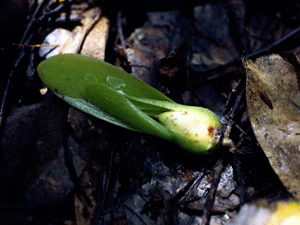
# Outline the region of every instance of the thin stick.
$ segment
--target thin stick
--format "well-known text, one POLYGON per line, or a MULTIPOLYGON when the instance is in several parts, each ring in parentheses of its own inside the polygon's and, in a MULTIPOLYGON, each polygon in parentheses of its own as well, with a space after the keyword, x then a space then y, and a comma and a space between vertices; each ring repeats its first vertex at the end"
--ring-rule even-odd
MULTIPOLYGON (((247 54, 245 57, 249 59, 254 59, 260 56, 276 52, 280 52, 287 51, 296 47, 299 46, 297 39, 300 35, 300 25, 299 27, 295 29, 291 32, 282 38, 278 40, 264 48, 260 50, 250 54, 247 54), (293 45, 291 43, 297 43, 293 45)), ((216 79, 216 77, 219 77, 227 73, 220 73, 221 71, 225 71, 226 69, 240 65, 241 65, 242 61, 241 57, 237 59, 227 63, 228 64, 221 65, 215 68, 209 69, 205 71, 198 73, 198 76, 202 76, 206 75, 208 80, 216 79)))
POLYGON ((84 199, 88 206, 92 207, 92 205, 91 201, 84 190, 80 184, 80 181, 78 176, 73 162, 73 158, 71 154, 70 153, 68 142, 68 134, 67 129, 68 123, 67 125, 68 110, 69 108, 67 104, 65 104, 63 110, 62 132, 63 134, 63 145, 64 151, 65 163, 67 167, 69 172, 70 178, 74 184, 74 189, 77 190, 77 194, 84 199))
POLYGON ((211 183, 211 188, 208 194, 206 201, 204 205, 203 217, 201 218, 203 219, 202 224, 205 225, 209 225, 211 216, 211 212, 215 201, 215 197, 216 195, 217 189, 221 176, 224 167, 223 163, 223 159, 221 157, 221 159, 217 161, 216 165, 214 170, 215 170, 214 176, 211 183))
MULTIPOLYGON (((9 75, 3 95, 1 104, 0 109, 0 130, 2 133, 3 129, 3 121, 5 116, 4 115, 4 110, 6 106, 7 98, 8 94, 11 84, 12 79, 15 71, 21 61, 25 55, 25 52, 24 47, 21 47, 19 52, 20 52, 17 58, 14 63, 13 67, 9 75)), ((44 2, 44 0, 37 6, 37 7, 31 18, 31 19, 24 33, 20 42, 20 44, 28 45, 33 35, 32 34, 27 37, 32 26, 34 21, 35 21, 35 17, 40 10, 44 2)))

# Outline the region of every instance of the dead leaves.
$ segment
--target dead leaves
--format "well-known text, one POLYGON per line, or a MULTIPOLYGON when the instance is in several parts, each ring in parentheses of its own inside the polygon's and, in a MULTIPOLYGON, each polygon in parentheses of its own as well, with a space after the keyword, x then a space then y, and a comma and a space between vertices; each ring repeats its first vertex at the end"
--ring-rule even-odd
POLYGON ((81 20, 82 26, 78 26, 72 31, 72 35, 65 44, 60 52, 61 53, 78 53, 81 49, 81 54, 92 56, 101 60, 105 59, 104 58, 106 41, 108 37, 109 23, 108 19, 104 16, 101 15, 101 11, 98 7, 85 12, 83 19, 81 20))
POLYGON ((244 60, 244 65, 246 69, 247 77, 247 101, 250 121, 257 139, 269 160, 271 165, 278 176, 287 189, 292 193, 294 197, 300 199, 300 101, 299 80, 297 75, 297 71, 291 63, 280 56, 275 54, 270 56, 258 58, 255 63, 244 60))

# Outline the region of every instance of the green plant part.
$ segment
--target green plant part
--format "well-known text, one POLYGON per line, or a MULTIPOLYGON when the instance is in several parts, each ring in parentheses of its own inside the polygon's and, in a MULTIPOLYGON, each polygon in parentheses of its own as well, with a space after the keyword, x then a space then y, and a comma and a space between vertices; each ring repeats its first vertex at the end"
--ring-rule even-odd
POLYGON ((186 106, 176 103, 166 96, 151 86, 119 69, 107 63, 86 56, 75 54, 65 54, 52 57, 42 62, 38 67, 38 72, 41 79, 56 95, 73 106, 85 112, 98 118, 122 127, 136 131, 147 133, 175 142, 180 146, 192 152, 203 154, 211 153, 218 145, 217 134, 221 124, 217 117, 212 111, 200 107, 186 106))
POLYGON ((158 119, 160 123, 166 126, 173 135, 179 145, 194 152, 200 151, 198 149, 203 149, 207 151, 215 148, 218 141, 218 134, 217 136, 218 129, 221 125, 219 121, 213 112, 207 109, 198 107, 191 107, 185 106, 184 108, 173 111, 167 112, 157 115, 158 119))

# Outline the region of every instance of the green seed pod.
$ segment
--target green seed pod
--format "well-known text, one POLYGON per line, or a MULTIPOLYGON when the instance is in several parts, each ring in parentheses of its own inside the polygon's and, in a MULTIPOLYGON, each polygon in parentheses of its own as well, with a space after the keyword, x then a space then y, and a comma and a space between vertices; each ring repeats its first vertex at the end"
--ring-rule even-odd
POLYGON ((172 133, 176 137, 176 141, 180 146, 193 152, 201 152, 205 154, 210 153, 216 146, 218 142, 218 131, 221 127, 221 123, 213 112, 207 109, 198 107, 190 107, 186 106, 186 108, 178 111, 173 111, 162 113, 157 116, 161 124, 165 125, 172 133))

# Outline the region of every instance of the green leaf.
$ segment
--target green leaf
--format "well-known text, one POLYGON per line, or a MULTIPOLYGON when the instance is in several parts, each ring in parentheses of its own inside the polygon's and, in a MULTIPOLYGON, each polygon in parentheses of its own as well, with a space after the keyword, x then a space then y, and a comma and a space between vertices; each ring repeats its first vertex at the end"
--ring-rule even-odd
POLYGON ((57 93, 75 98, 82 99, 82 93, 89 84, 98 83, 109 85, 112 89, 122 92, 127 95, 134 97, 143 98, 172 102, 172 100, 154 88, 134 77, 129 75, 124 71, 123 71, 118 68, 100 60, 77 54, 64 54, 52 57, 40 63, 38 67, 38 72, 41 79, 51 90, 57 93))
POLYGON ((164 101, 150 99, 133 97, 128 95, 125 95, 127 99, 128 99, 137 107, 145 113, 149 115, 154 117, 157 115, 165 112, 179 109, 181 105, 174 102, 164 101))
POLYGON ((75 107, 89 114, 98 118, 122 127, 136 131, 149 133, 167 139, 171 139, 170 134, 167 129, 151 117, 147 115, 147 111, 156 112, 165 112, 167 109, 146 103, 142 103, 146 98, 173 103, 173 101, 152 87, 140 80, 109 64, 86 56, 74 54, 64 54, 55 56, 42 62, 38 67, 39 76, 42 80, 56 95, 75 107), (137 99, 139 103, 135 106, 129 99, 137 99))
POLYGON ((83 94, 86 101, 91 103, 106 114, 119 121, 126 127, 130 129, 151 134, 156 136, 160 136, 166 139, 171 139, 171 135, 169 131, 163 126, 145 113, 136 106, 121 93, 104 84, 95 83, 87 86, 83 94))

